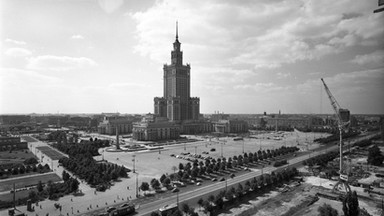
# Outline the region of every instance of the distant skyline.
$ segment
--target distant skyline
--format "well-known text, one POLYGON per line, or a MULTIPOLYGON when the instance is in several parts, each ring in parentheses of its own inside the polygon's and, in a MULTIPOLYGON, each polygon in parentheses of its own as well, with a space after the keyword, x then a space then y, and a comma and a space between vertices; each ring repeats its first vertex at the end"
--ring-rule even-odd
POLYGON ((177 1, 173 0, 2 0, 0 4, 0 114, 16 113, 97 113, 108 112, 131 113, 153 113, 153 98, 163 94, 163 64, 170 64, 172 45, 175 39, 175 22, 179 22, 179 35, 185 63, 191 63, 191 97, 200 97, 201 114, 219 112, 245 114, 278 113, 280 109, 283 114, 324 114, 333 112, 320 80, 323 78, 341 106, 350 110, 352 114, 384 114, 384 13, 372 13, 377 8, 377 0, 342 0, 338 1, 324 0, 271 0, 250 1, 218 0, 177 1))

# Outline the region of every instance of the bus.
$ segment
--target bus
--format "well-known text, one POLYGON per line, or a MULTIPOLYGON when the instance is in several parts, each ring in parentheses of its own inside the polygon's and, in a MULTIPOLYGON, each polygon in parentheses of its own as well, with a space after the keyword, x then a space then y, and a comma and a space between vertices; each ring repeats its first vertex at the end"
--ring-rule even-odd
POLYGON ((158 210, 160 215, 163 216, 165 216, 176 211, 177 209, 178 211, 178 205, 176 204, 172 204, 170 205, 166 205, 158 210))

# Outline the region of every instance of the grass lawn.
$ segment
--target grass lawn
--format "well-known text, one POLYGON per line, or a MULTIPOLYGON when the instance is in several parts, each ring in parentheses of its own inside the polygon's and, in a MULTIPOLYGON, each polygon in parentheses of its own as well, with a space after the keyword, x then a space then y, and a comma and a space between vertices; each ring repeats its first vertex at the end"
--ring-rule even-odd
MULTIPOLYGON (((33 190, 37 192, 37 190, 38 189, 34 188, 29 190, 18 191, 15 196, 15 199, 18 200, 20 198, 28 197, 29 193, 29 192, 33 190)), ((0 200, 3 201, 12 201, 13 199, 13 193, 8 193, 4 194, 1 194, 0 196, 0 200)))
POLYGON ((23 150, 13 150, 12 152, 6 151, 1 151, 0 154, 0 164, 7 163, 14 161, 18 161, 19 160, 23 161, 26 159, 33 157, 35 158, 34 154, 27 149, 23 150))
POLYGON ((35 185, 40 181, 42 181, 44 183, 49 182, 47 181, 51 180, 54 182, 61 181, 61 179, 57 174, 53 173, 49 173, 45 174, 36 176, 28 176, 24 178, 12 179, 8 179, 0 182, 0 192, 12 190, 14 182, 15 184, 16 189, 23 188, 27 186, 35 185))

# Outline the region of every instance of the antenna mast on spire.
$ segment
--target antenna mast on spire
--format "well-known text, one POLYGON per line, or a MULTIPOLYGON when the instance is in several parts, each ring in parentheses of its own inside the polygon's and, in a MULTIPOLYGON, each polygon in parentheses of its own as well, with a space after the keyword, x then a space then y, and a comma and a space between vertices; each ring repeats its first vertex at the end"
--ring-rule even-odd
POLYGON ((176 21, 176 39, 178 39, 178 21, 176 21))

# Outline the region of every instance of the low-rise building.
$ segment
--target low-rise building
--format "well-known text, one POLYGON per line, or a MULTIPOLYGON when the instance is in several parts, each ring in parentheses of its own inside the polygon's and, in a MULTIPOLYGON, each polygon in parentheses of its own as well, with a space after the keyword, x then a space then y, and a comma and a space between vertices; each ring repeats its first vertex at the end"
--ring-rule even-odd
POLYGON ((178 139, 180 135, 180 125, 173 122, 168 121, 168 119, 164 117, 159 117, 152 114, 147 114, 141 122, 137 122, 133 124, 133 133, 132 137, 136 140, 141 141, 152 141, 161 140, 174 139, 178 139))
POLYGON ((115 135, 116 133, 116 128, 117 130, 120 135, 132 133, 133 125, 133 119, 127 117, 119 116, 105 116, 103 121, 99 124, 98 129, 98 133, 102 134, 115 135))
POLYGON ((246 121, 242 120, 220 120, 216 122, 213 122, 214 131, 216 132, 223 133, 244 133, 248 132, 248 124, 246 121))

